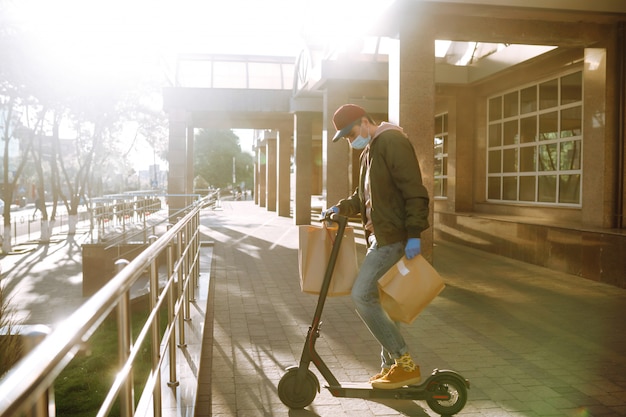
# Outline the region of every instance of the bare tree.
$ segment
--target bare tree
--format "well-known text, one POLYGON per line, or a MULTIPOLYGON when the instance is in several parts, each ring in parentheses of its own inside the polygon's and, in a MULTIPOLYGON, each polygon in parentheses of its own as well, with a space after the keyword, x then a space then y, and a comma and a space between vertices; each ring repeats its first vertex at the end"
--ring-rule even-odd
POLYGON ((33 140, 35 131, 21 124, 21 112, 25 105, 21 101, 17 95, 15 90, 5 83, 1 83, 0 96, 0 113, 3 117, 0 121, 2 129, 3 152, 2 189, 2 199, 4 203, 3 214, 4 223, 3 221, 4 230, 2 242, 2 249, 6 254, 12 250, 11 239, 11 214, 10 207, 13 202, 16 186, 27 162, 29 152, 33 145, 33 140), (14 142, 20 140, 23 151, 18 161, 12 161, 10 157, 10 144, 13 139, 14 142))
POLYGON ((134 74, 132 79, 120 76, 102 77, 87 73, 79 73, 65 62, 45 53, 45 44, 40 36, 33 36, 23 31, 2 12, 5 3, 0 0, 0 119, 1 137, 4 141, 4 184, 1 197, 5 200, 5 229, 10 233, 10 206, 15 182, 27 163, 32 165, 29 169, 34 172, 37 194, 42 200, 48 190, 53 198, 50 212, 44 205, 41 241, 48 241, 55 221, 58 204, 64 204, 70 217, 70 233, 74 233, 80 205, 83 198, 105 191, 101 184, 109 177, 124 183, 129 172, 129 164, 122 148, 127 149, 128 144, 119 144, 122 123, 144 114, 143 119, 136 122, 141 128, 141 133, 159 155, 164 147, 162 114, 159 110, 150 115, 137 109, 145 106, 141 98, 155 91, 155 81, 145 74, 134 74), (37 106, 42 122, 29 130, 23 129, 24 108, 27 104, 37 106), (21 159, 17 169, 9 166, 9 141, 21 135, 21 159), (71 132, 61 128, 71 124, 71 132), (69 149, 68 139, 72 141, 73 147, 69 149), (43 140, 47 141, 45 146, 40 146, 43 140))

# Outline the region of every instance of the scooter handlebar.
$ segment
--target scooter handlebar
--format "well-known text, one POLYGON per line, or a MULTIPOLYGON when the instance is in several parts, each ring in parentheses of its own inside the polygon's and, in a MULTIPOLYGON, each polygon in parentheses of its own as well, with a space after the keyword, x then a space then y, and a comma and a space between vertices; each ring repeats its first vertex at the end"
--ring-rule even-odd
POLYGON ((333 222, 339 224, 347 224, 348 218, 348 217, 330 211, 324 215, 320 215, 319 221, 328 221, 333 222))

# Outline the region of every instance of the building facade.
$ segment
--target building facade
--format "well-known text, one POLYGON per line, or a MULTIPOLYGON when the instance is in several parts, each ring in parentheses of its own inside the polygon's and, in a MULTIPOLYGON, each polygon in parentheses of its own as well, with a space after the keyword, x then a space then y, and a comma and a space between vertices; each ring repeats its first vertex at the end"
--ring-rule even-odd
MULTIPOLYGON (((373 45, 365 41, 355 49, 331 52, 310 47, 294 62, 293 90, 268 90, 251 92, 175 87, 165 92, 166 109, 172 122, 170 168, 184 165, 193 128, 227 122, 229 128, 266 128, 278 131, 259 144, 257 158, 255 201, 280 215, 292 215, 297 225, 311 222, 311 196, 320 194, 328 206, 351 193, 355 182, 357 156, 345 142, 333 143, 332 113, 342 104, 350 102, 364 106, 378 121, 387 120, 400 124, 413 142, 432 201, 431 228, 423 234, 425 256, 432 257, 432 246, 439 238, 626 288, 626 235, 624 223, 624 128, 626 116, 626 4, 609 0, 596 2, 548 1, 477 1, 400 0, 382 14, 372 35, 373 45), (226 108, 219 96, 242 95, 240 104, 226 108), (294 189, 286 179, 285 161, 294 160, 294 189)), ((185 190, 185 175, 180 174, 180 182, 170 174, 170 192, 185 190)))

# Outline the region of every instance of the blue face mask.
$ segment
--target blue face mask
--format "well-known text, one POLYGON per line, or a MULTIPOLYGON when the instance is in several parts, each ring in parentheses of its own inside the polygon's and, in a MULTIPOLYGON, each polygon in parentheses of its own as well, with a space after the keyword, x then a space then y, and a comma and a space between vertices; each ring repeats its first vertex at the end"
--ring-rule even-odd
POLYGON ((359 135, 355 140, 350 143, 350 144, 353 149, 360 150, 365 148, 368 144, 370 140, 370 136, 368 135, 367 139, 359 135))
POLYGON ((350 146, 354 149, 359 150, 363 149, 367 146, 371 139, 371 136, 368 131, 368 136, 364 137, 360 135, 355 138, 350 144, 350 146))

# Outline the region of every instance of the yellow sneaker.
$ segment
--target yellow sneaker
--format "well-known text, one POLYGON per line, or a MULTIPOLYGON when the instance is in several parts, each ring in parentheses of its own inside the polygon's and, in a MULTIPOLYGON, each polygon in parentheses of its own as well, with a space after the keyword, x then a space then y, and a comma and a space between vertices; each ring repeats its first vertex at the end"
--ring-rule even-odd
POLYGON ((382 368, 380 372, 377 374, 371 377, 369 380, 370 383, 385 376, 390 370, 390 368, 382 368))
POLYGON ((412 371, 407 371, 401 366, 394 364, 388 373, 382 377, 371 382, 373 388, 382 389, 395 389, 407 385, 418 384, 421 380, 421 376, 419 366, 418 366, 412 371))

